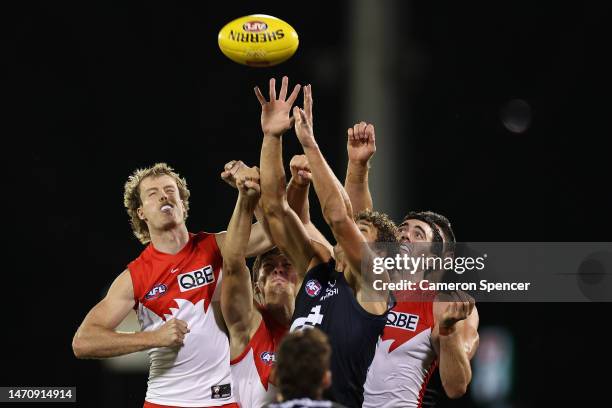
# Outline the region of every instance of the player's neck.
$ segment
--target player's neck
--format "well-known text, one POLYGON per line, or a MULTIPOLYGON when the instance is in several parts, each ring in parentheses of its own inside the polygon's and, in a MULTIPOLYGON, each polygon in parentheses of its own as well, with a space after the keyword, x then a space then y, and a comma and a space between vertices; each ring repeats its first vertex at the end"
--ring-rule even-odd
POLYGON ((160 252, 174 255, 182 250, 189 240, 189 234, 184 223, 168 230, 158 231, 150 231, 151 235, 151 243, 156 250, 160 252))

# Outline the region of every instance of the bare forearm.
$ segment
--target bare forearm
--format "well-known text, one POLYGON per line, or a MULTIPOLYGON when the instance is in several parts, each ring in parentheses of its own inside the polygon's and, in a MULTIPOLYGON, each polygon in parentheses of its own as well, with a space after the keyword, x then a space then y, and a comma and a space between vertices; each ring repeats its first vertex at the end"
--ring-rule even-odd
POLYGON ((122 333, 102 327, 94 326, 79 329, 73 340, 73 350, 77 358, 88 359, 96 359, 114 357, 132 353, 156 347, 158 347, 154 334, 150 332, 122 333))
POLYGON ((460 398, 466 391, 467 387, 471 380, 471 367, 462 337, 459 332, 455 332, 445 336, 440 336, 440 353, 439 358, 440 366, 439 366, 442 383, 447 394, 451 398, 460 398))
POLYGON ((315 191, 321 204, 323 214, 327 222, 331 224, 337 221, 343 221, 347 216, 352 218, 350 203, 343 188, 323 156, 317 145, 311 146, 304 146, 304 151, 310 164, 315 191))
POLYGON ((282 139, 279 137, 265 135, 263 140, 260 161, 260 171, 262 194, 262 204, 266 212, 272 208, 276 208, 282 205, 285 199, 286 189, 286 181, 282 158, 282 139))
POLYGON ((287 200, 290 208, 294 210, 304 225, 308 224, 310 222, 309 205, 308 197, 309 191, 309 184, 303 185, 297 183, 294 178, 291 178, 287 188, 287 200))
POLYGON ((225 262, 230 265, 234 264, 243 265, 245 260, 247 246, 251 232, 251 225, 254 209, 254 203, 248 203, 241 194, 239 194, 228 228, 225 241, 223 257, 225 262))
POLYGON ((345 182, 345 189, 349 197, 354 212, 358 213, 364 210, 373 208, 373 202, 369 187, 368 172, 369 174, 369 167, 368 162, 364 164, 349 162, 345 182))

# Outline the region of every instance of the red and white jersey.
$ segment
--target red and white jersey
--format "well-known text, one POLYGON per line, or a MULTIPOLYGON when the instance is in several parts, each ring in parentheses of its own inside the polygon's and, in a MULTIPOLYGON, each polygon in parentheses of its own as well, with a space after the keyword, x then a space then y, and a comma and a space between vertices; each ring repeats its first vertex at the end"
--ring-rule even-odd
POLYGON ((378 342, 374 358, 368 371, 364 388, 364 408, 379 408, 420 407, 427 384, 437 365, 437 357, 431 341, 431 335, 434 324, 433 309, 433 302, 428 301, 420 302, 398 302, 389 312, 386 325, 378 342))
POLYGON ((139 257, 128 265, 133 284, 138 318, 143 331, 152 331, 161 327, 168 319, 177 318, 186 322, 190 331, 185 337, 183 346, 179 348, 160 347, 148 350, 151 363, 147 391, 145 400, 155 404, 185 407, 217 406, 235 402, 232 392, 232 384, 229 361, 229 342, 219 313, 215 312, 220 290, 222 259, 214 234, 200 233, 190 235, 189 241, 181 251, 174 255, 158 252, 151 243, 139 257))
POLYGON ((246 408, 260 408, 269 403, 276 402, 277 389, 269 380, 270 374, 275 361, 275 353, 282 338, 287 332, 288 328, 278 324, 264 308, 258 308, 262 316, 260 325, 243 352, 236 358, 231 361, 231 368, 232 376, 236 385, 235 390, 235 396, 241 407, 246 408))

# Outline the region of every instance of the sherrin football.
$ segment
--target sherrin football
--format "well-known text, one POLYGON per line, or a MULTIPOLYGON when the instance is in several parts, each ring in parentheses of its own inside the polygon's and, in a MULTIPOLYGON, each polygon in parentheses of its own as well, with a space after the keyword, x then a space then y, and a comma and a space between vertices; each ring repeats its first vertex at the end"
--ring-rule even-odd
POLYGON ((297 50, 299 41, 297 32, 287 23, 282 20, 272 16, 260 14, 256 14, 239 18, 230 22, 221 29, 218 36, 218 43, 222 53, 235 62, 249 66, 264 67, 276 65, 289 59, 297 50))

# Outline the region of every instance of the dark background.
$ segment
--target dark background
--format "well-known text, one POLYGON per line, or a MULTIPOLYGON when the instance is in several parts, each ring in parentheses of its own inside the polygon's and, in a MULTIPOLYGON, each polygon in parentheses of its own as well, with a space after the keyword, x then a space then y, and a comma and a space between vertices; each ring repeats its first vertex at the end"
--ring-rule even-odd
MULTIPOLYGON (((336 2, 247 3, 231 2, 31 2, 3 10, 3 97, 6 104, 3 136, 5 255, 4 315, 9 319, 2 326, 3 360, 0 385, 77 385, 79 405, 84 407, 139 406, 144 398, 146 374, 111 375, 96 361, 77 361, 71 353, 71 338, 86 313, 101 297, 112 280, 143 249, 131 232, 122 202, 123 183, 134 169, 165 160, 187 179, 192 193, 189 229, 215 231, 226 229, 236 194, 218 178, 224 163, 234 158, 257 164, 261 140, 258 104, 251 88, 266 86, 268 77, 287 74, 293 82, 312 83, 315 97, 315 130, 326 157, 342 180, 346 162, 346 128, 362 118, 352 117, 349 109, 351 20, 354 4, 347 0, 336 2), (229 20, 252 13, 267 13, 288 21, 301 36, 297 55, 277 68, 259 69, 243 67, 228 60, 217 48, 217 32, 229 20)), ((396 39, 387 75, 398 95, 396 116, 410 115, 410 122, 398 122, 398 152, 409 151, 410 155, 375 159, 372 171, 386 165, 414 180, 409 190, 397 185, 395 200, 411 203, 404 209, 431 209, 449 216, 460 241, 611 241, 609 142, 610 12, 599 3, 566 5, 538 2, 441 3, 396 1, 378 3, 391 8, 398 29, 388 34, 396 39), (503 105, 517 97, 531 105, 532 121, 525 133, 511 133, 499 119, 503 105), (418 72, 408 68, 411 56, 418 57, 418 72)), ((484 304, 479 305, 481 326, 506 326, 515 336, 515 373, 511 405, 525 407, 583 404, 609 405, 606 369, 609 362, 609 303, 555 304, 484 304)), ((300 151, 291 133, 285 137, 285 159, 300 151)), ((469 395, 447 406, 472 406, 469 395)), ((311 200, 314 220, 323 225, 316 202, 311 200)), ((378 144, 384 144, 385 136, 377 133, 378 144)))

